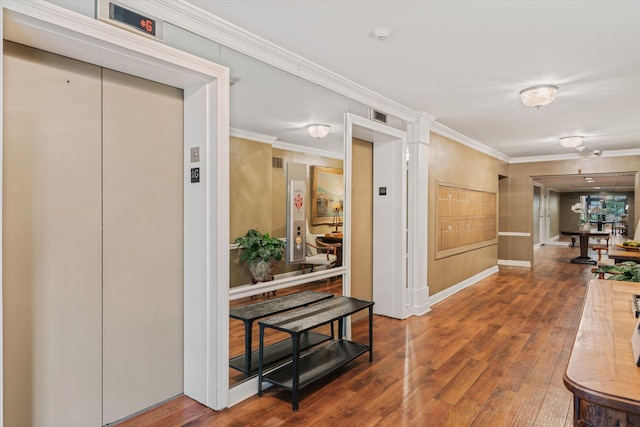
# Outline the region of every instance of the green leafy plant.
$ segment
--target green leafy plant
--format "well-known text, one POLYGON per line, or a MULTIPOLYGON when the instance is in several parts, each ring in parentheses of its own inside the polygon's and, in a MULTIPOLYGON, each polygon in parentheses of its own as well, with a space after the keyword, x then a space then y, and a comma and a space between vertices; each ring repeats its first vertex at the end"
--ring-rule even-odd
POLYGON ((598 275, 598 273, 606 273, 611 275, 606 278, 609 280, 613 280, 633 282, 640 282, 640 264, 630 261, 626 261, 621 263, 613 265, 606 265, 600 266, 593 271, 598 275))
POLYGON ((251 229, 242 237, 235 238, 235 243, 239 245, 242 250, 240 257, 241 261, 248 263, 259 257, 267 263, 272 258, 279 262, 283 258, 286 245, 282 240, 272 237, 267 233, 263 234, 257 230, 251 229))

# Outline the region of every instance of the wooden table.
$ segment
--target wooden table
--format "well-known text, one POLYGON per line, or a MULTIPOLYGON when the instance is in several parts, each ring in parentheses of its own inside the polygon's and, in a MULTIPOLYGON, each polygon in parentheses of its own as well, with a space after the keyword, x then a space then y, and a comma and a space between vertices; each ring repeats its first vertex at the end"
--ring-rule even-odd
MULTIPOLYGON (((577 257, 571 260, 571 263, 584 264, 589 264, 596 265, 598 261, 591 259, 588 255, 588 244, 589 238, 594 237, 599 237, 606 240, 607 245, 609 244, 609 240, 612 235, 608 232, 582 231, 561 231, 561 234, 566 235, 575 236, 579 236, 580 240, 580 255, 577 257)), ((574 241, 574 237, 572 237, 572 242, 574 241)))
POLYGON ((636 250, 627 250, 613 245, 608 248, 608 254, 609 258, 614 260, 615 263, 626 261, 634 261, 640 263, 640 251, 636 250))
POLYGON ((577 333, 567 368, 563 379, 566 387, 574 394, 574 426, 615 426, 640 425, 640 368, 636 366, 631 348, 631 337, 637 321, 631 309, 631 301, 633 293, 640 293, 640 284, 636 283, 605 280, 592 280, 589 284, 577 333))

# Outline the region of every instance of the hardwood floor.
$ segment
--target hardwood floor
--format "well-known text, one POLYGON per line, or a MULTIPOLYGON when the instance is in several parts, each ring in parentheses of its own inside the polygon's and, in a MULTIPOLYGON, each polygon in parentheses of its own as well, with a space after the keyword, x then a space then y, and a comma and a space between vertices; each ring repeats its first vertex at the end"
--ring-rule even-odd
MULTIPOLYGON (((121 423, 117 427, 146 426, 278 426, 282 425, 361 426, 572 426, 572 397, 562 382, 580 314, 586 283, 593 277, 590 266, 571 264, 570 259, 578 255, 578 248, 545 246, 535 251, 534 268, 501 267, 499 272, 433 306, 430 313, 402 321, 378 316, 374 317, 374 350, 372 364, 366 356, 354 360, 339 373, 302 391, 299 412, 291 411, 291 393, 275 387, 223 411, 215 412, 183 396, 141 415, 121 423)), ((366 342, 367 321, 354 323, 353 336, 355 341, 366 342)))

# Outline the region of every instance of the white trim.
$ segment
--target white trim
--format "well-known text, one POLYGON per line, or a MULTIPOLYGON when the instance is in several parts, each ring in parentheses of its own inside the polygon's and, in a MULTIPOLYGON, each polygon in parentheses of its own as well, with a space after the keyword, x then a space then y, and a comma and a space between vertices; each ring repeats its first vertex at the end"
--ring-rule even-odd
MULTIPOLYGON (((582 160, 589 157, 594 158, 596 156, 583 154, 577 153, 557 155, 552 155, 532 156, 511 158, 509 163, 513 164, 524 163, 570 160, 582 160)), ((629 149, 627 150, 616 150, 602 151, 601 157, 623 157, 640 155, 640 149, 629 149)))
POLYGON ((545 242, 545 245, 552 246, 563 246, 567 247, 571 245, 571 243, 569 242, 553 240, 545 242))
POLYGON ((236 128, 230 128, 230 136, 232 137, 254 141, 263 143, 268 144, 273 144, 277 139, 277 137, 258 133, 236 128))
MULTIPOLYGON (((352 167, 347 167, 352 164, 352 140, 355 128, 361 128, 371 132, 374 140, 374 187, 377 179, 376 171, 382 160, 375 155, 375 144, 400 144, 400 152, 397 163, 386 165, 388 185, 396 191, 390 194, 398 201, 395 208, 390 210, 388 206, 383 209, 377 208, 377 195, 374 190, 373 210, 374 222, 374 248, 376 244, 376 238, 381 238, 381 224, 379 212, 383 210, 392 215, 395 221, 391 221, 394 227, 399 227, 398 231, 393 232, 391 237, 385 240, 386 249, 392 248, 390 254, 391 258, 385 264, 393 273, 395 279, 391 285, 394 289, 387 294, 392 298, 392 317, 402 319, 406 317, 407 287, 407 235, 406 231, 407 223, 407 189, 406 174, 407 168, 405 159, 407 134, 405 132, 351 113, 345 113, 345 139, 344 143, 345 155, 345 168, 344 236, 346 245, 343 249, 343 264, 348 268, 343 280, 343 295, 351 295, 351 275, 350 266, 352 245, 351 240, 352 167)), ((374 250, 374 281, 381 277, 375 273, 376 257, 381 255, 374 250)), ((374 300, 379 289, 374 284, 374 300)), ((393 157, 398 153, 393 146, 393 157)), ((388 157, 389 161, 396 161, 392 157, 388 157)), ((385 232, 392 231, 386 226, 385 232)))
POLYGON ((229 294, 229 300, 235 300, 260 294, 279 290, 300 284, 327 279, 344 274, 346 271, 346 267, 328 268, 325 266, 315 266, 316 271, 302 274, 294 272, 284 273, 276 277, 277 281, 259 283, 255 285, 239 286, 230 289, 229 294))
POLYGON ((498 232, 498 236, 520 237, 531 237, 531 233, 529 232, 498 232))
POLYGON ((460 291, 498 272, 499 272, 498 266, 496 265, 465 280, 442 291, 430 296, 431 306, 440 302, 460 291))
POLYGON ((431 130, 435 133, 453 140, 454 141, 495 158, 509 163, 511 158, 500 152, 458 132, 447 127, 436 121, 432 125, 431 130))
POLYGON ((532 266, 531 262, 529 261, 513 260, 504 260, 498 259, 497 262, 498 265, 510 266, 523 267, 531 268, 532 266))
POLYGON ((343 159, 343 153, 341 153, 290 143, 279 140, 276 137, 245 130, 236 128, 230 128, 230 136, 271 145, 275 148, 293 152, 297 152, 312 155, 314 155, 341 160, 343 159))
POLYGON ((409 134, 412 140, 408 144, 409 155, 408 164, 408 227, 407 238, 408 276, 407 281, 408 287, 407 316, 424 314, 430 310, 428 275, 428 262, 424 262, 428 257, 429 240, 428 235, 428 206, 429 194, 428 175, 429 167, 428 158, 433 118, 425 113, 416 115, 415 124, 409 127, 409 134))
POLYGON ((293 152, 298 152, 312 155, 316 155, 320 156, 334 159, 343 160, 344 154, 342 153, 325 150, 320 149, 311 147, 303 146, 286 142, 279 140, 275 140, 272 147, 293 152))
MULTIPOLYGON (((189 147, 201 146, 201 185, 191 185, 185 177, 184 211, 185 215, 184 245, 185 261, 184 276, 185 310, 185 381, 184 390, 185 394, 213 409, 222 409, 228 405, 228 277, 229 269, 228 232, 228 195, 223 191, 212 191, 218 188, 228 188, 229 88, 229 72, 227 68, 130 32, 43 1, 20 2, 13 0, 0 0, 2 36, 37 48, 176 87, 184 89, 185 120, 184 141, 184 162, 189 165, 189 147)), ((0 332, 3 318, 0 314, 0 332)), ((0 380, 3 367, 0 362, 0 380)))

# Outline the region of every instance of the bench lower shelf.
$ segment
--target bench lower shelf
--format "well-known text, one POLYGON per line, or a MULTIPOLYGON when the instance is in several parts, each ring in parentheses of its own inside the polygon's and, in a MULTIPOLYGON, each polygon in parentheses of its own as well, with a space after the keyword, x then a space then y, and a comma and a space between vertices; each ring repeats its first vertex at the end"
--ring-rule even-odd
MULTIPOLYGON (((330 343, 301 357, 299 361, 299 381, 298 390, 306 386, 338 369, 347 363, 370 350, 368 346, 345 340, 338 340, 330 343)), ((293 391, 293 361, 263 376, 263 381, 271 383, 293 391)))
MULTIPOLYGON (((290 339, 287 339, 268 346, 264 348, 264 359, 263 363, 266 370, 270 366, 276 363, 292 357, 292 344, 290 339)), ((307 332, 301 336, 300 345, 301 352, 307 350, 319 344, 332 339, 331 336, 314 332, 307 332)), ((242 372, 245 370, 245 355, 241 355, 230 359, 229 366, 242 372)), ((258 372, 259 351, 257 350, 250 353, 252 370, 247 376, 258 372)))

